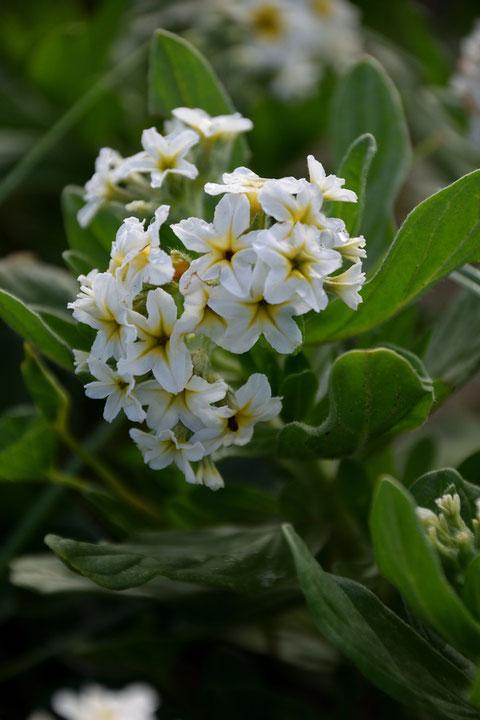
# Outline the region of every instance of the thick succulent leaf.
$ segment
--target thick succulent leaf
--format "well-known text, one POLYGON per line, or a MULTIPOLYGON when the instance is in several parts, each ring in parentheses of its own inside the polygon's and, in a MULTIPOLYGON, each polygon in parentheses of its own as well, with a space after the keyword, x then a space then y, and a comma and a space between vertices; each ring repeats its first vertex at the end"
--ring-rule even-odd
POLYGON ((37 312, 30 308, 20 299, 6 291, 0 290, 0 317, 15 331, 49 358, 69 370, 73 370, 73 358, 70 350, 60 337, 52 330, 47 325, 37 312))
POLYGON ((410 146, 407 127, 399 95, 395 87, 379 63, 369 57, 360 61, 350 69, 339 84, 333 101, 331 123, 335 165, 339 164, 349 145, 362 133, 373 133, 378 147, 369 172, 364 216, 360 227, 362 233, 367 237, 369 252, 367 267, 374 267, 387 248, 390 241, 389 230, 395 198, 404 179, 410 162, 410 146))
POLYGON ((71 568, 103 587, 114 590, 122 590, 142 585, 157 576, 214 587, 220 587, 241 592, 257 592, 284 583, 291 575, 292 569, 280 528, 274 525, 270 528, 223 528, 189 531, 168 531, 137 534, 129 543, 118 545, 103 543, 98 545, 66 539, 51 535, 47 536, 46 541, 50 548, 71 568))
POLYGON ((427 379, 421 377, 406 359, 390 349, 380 348, 369 350, 356 350, 346 353, 337 359, 332 367, 329 379, 329 410, 327 419, 318 427, 296 422, 286 425, 278 434, 278 452, 285 456, 306 458, 321 457, 328 458, 341 457, 363 450, 369 444, 416 427, 425 421, 433 401, 433 392, 431 384, 427 379))
POLYGON ((432 714, 456 720, 479 717, 478 713, 464 698, 470 679, 432 647, 418 634, 390 610, 369 590, 359 583, 325 572, 312 556, 310 552, 291 526, 285 525, 284 532, 292 553, 300 583, 316 625, 322 634, 336 647, 374 684, 401 702, 432 714))
POLYGON ((441 279, 471 259, 477 253, 480 239, 480 169, 465 176, 421 203, 410 214, 397 234, 381 267, 365 285, 362 291, 363 302, 355 312, 336 299, 327 310, 319 314, 310 313, 306 320, 305 342, 327 342, 352 336, 373 328, 391 317, 441 279))
POLYGON ((416 514, 414 501, 409 493, 400 485, 392 479, 386 477, 381 480, 373 501, 370 524, 377 562, 381 573, 398 588, 409 605, 418 615, 433 626, 449 643, 463 652, 478 657, 480 653, 480 626, 455 592, 445 576, 439 559, 416 514))

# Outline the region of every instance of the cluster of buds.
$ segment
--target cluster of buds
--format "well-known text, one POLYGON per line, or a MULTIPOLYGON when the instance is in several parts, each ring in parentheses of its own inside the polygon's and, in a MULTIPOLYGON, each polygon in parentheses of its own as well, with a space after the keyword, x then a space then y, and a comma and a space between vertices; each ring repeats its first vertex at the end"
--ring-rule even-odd
MULTIPOLYGON (((359 293, 365 278, 362 268, 365 238, 349 238, 342 220, 325 215, 324 201, 356 202, 355 193, 344 188, 342 179, 326 175, 320 162, 308 156, 309 178, 264 179, 244 166, 223 175, 223 183, 206 183, 206 194, 223 196, 216 207, 212 223, 200 217, 188 217, 170 225, 169 235, 176 236, 177 248, 161 247, 161 234, 172 211, 178 216, 178 209, 165 204, 156 207, 151 224, 132 216, 124 220, 112 245, 110 263, 105 273, 94 270, 79 279, 81 286, 77 299, 69 304, 75 318, 97 330, 90 353, 76 352, 77 372, 87 371, 94 379, 85 386, 88 397, 107 398, 103 415, 109 422, 122 410, 132 422, 145 423, 148 429, 132 428, 130 434, 151 468, 160 470, 174 462, 188 481, 217 489, 224 483, 210 456, 222 448, 249 443, 257 422, 273 420, 281 411, 281 398, 272 398, 267 376, 256 372, 239 388, 230 387, 214 370, 214 346, 238 355, 249 351, 262 336, 278 353, 289 354, 301 346, 302 334, 294 319, 311 311, 321 312, 335 294, 354 310, 362 300, 359 293)), ((200 130, 193 139, 194 130, 178 128, 164 137, 153 128, 144 132, 142 152, 121 162, 113 172, 137 181, 135 175, 148 172, 152 193, 162 190, 166 176, 178 174, 194 183, 199 171, 185 156, 188 143, 210 142, 216 128, 228 128, 229 140, 252 124, 239 115, 211 118, 201 111, 179 108, 172 114, 200 130)), ((93 179, 86 185, 86 205, 108 201, 100 191, 94 198, 93 179)), ((183 197, 177 195, 179 204, 191 202, 198 208, 198 199, 187 184, 183 197)), ((112 184, 107 175, 100 183, 98 166, 94 186, 102 188, 112 184)), ((79 219, 84 223, 86 213, 83 207, 79 219)), ((157 196, 152 194, 147 202, 154 203, 157 196)), ((205 197, 202 186, 196 192, 205 197)))
MULTIPOLYGON (((112 691, 98 685, 87 685, 77 693, 69 690, 61 690, 54 693, 52 700, 52 707, 55 713, 64 720, 156 720, 156 711, 160 702, 158 695, 151 687, 142 683, 136 683, 117 691, 112 691)), ((49 713, 37 712, 30 716, 29 720, 55 720, 49 713)))
POLYGON ((430 540, 439 553, 456 567, 460 569, 465 566, 480 549, 480 499, 476 504, 476 517, 472 519, 472 530, 468 527, 461 515, 461 501, 459 495, 447 493, 435 500, 438 511, 434 512, 424 507, 418 507, 417 512, 430 540))

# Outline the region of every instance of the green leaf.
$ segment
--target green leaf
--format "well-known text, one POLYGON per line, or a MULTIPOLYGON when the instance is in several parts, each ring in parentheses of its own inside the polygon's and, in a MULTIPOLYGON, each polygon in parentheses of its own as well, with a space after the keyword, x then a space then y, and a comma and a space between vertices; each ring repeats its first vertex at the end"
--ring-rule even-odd
MULTIPOLYGON (((151 44, 148 83, 148 102, 149 110, 152 115, 169 116, 174 108, 181 107, 200 108, 212 115, 230 114, 235 110, 228 95, 208 62, 198 50, 182 38, 161 28, 155 31, 151 44)), ((236 165, 241 165, 247 153, 247 146, 243 137, 236 140, 233 156, 236 165)))
POLYGON ((42 262, 27 254, 19 253, 3 258, 0 262, 0 289, 11 293, 27 304, 39 304, 59 310, 66 310, 67 303, 73 300, 77 292, 77 286, 74 280, 68 272, 60 268, 52 266, 42 262))
POLYGON ((356 313, 336 299, 322 314, 308 314, 306 322, 306 342, 329 342, 358 334, 372 328, 388 319, 457 267, 469 261, 478 249, 480 238, 480 170, 467 175, 423 202, 410 213, 396 237, 382 265, 372 278, 367 282, 362 291, 363 302, 356 313))
POLYGON ((410 486, 415 479, 427 472, 434 462, 436 451, 436 445, 434 441, 431 437, 422 437, 410 448, 405 463, 405 467, 403 475, 403 481, 406 486, 410 486))
POLYGON ((392 350, 379 348, 370 350, 355 350, 344 354, 334 362, 329 379, 329 410, 327 419, 318 427, 295 422, 285 426, 280 432, 278 438, 278 452, 282 455, 305 458, 322 457, 327 458, 340 457, 363 450, 369 444, 416 427, 424 422, 433 401, 433 391, 430 383, 419 376, 409 362, 392 350))
POLYGON ((193 108, 200 108, 212 115, 227 114, 234 111, 232 103, 207 60, 192 45, 182 38, 165 30, 155 30, 151 43, 148 85, 149 91, 149 110, 152 115, 168 116, 174 108, 185 106, 193 108))
POLYGON ((68 347, 57 334, 52 331, 36 312, 23 303, 20 299, 0 289, 0 317, 15 331, 49 358, 64 367, 72 371, 73 365, 72 355, 68 347))
POLYGON ((30 412, 10 412, 0 416, 0 479, 8 481, 34 481, 43 480, 46 472, 52 465, 56 447, 55 435, 51 427, 42 417, 30 412))
POLYGON ((391 611, 370 591, 362 585, 351 580, 326 573, 314 559, 306 546, 290 526, 285 525, 284 532, 292 553, 300 583, 316 625, 320 632, 338 649, 374 684, 401 702, 424 711, 433 713, 434 717, 442 716, 456 720, 479 717, 477 711, 466 702, 464 695, 468 687, 469 678, 433 648, 418 634, 391 611))
POLYGON ((445 468, 429 472, 417 479, 410 488, 410 492, 419 506, 425 507, 433 511, 438 510, 434 500, 447 493, 457 493, 461 501, 461 514, 465 522, 471 527, 472 517, 476 516, 476 501, 480 496, 480 489, 463 479, 462 475, 456 470, 452 468, 445 468))
POLYGON ((360 228, 367 240, 368 256, 367 267, 374 267, 390 243, 388 228, 391 223, 393 205, 410 163, 410 146, 407 127, 399 95, 394 85, 379 63, 371 58, 365 58, 352 67, 338 85, 332 107, 331 125, 335 167, 339 164, 348 147, 363 133, 372 133, 379 149, 372 161, 369 173, 364 216, 360 228))
POLYGON ((475 293, 469 290, 463 290, 453 301, 446 311, 441 314, 435 327, 426 351, 424 360, 432 376, 450 384, 452 391, 466 383, 480 368, 480 297, 475 293))
POLYGON ((462 592, 462 596, 465 603, 472 613, 479 621, 480 617, 480 554, 470 562, 465 572, 464 581, 462 592))
POLYGON ((305 369, 298 372, 288 375, 283 381, 280 387, 280 396, 282 396, 282 416, 286 422, 290 422, 300 418, 307 420, 314 405, 316 395, 318 388, 318 379, 315 373, 310 369, 305 369))
POLYGON ((39 306, 32 307, 53 332, 57 334, 61 339, 65 343, 71 348, 90 351, 92 345, 95 337, 95 331, 87 325, 76 322, 71 315, 67 315, 63 313, 39 306))
POLYGON ((347 230, 352 237, 359 234, 366 202, 367 179, 372 161, 376 153, 377 149, 375 138, 369 133, 365 133, 352 142, 336 172, 337 176, 345 178, 345 187, 357 193, 358 203, 350 203, 340 202, 332 203, 331 216, 338 217, 344 220, 347 230))
POLYGON ((373 501, 370 524, 377 562, 381 573, 398 588, 407 602, 418 615, 433 626, 451 645, 473 656, 480 656, 480 626, 448 583, 437 555, 426 535, 416 514, 413 499, 405 489, 392 479, 386 477, 381 480, 373 501))
POLYGON ((68 186, 63 190, 62 197, 62 208, 64 224, 69 245, 71 249, 80 253, 84 258, 88 258, 91 268, 96 268, 102 271, 106 269, 109 262, 109 253, 106 248, 102 246, 92 229, 92 224, 87 228, 81 228, 77 220, 77 213, 84 204, 83 195, 83 189, 75 186, 68 186))
POLYGON ((36 407, 55 428, 63 429, 66 425, 70 404, 69 396, 59 382, 46 366, 31 349, 28 345, 24 346, 25 357, 21 367, 23 378, 36 407))
POLYGON ((65 263, 73 274, 75 278, 82 274, 87 275, 93 268, 93 266, 87 255, 84 254, 76 250, 66 250, 62 252, 62 257, 65 263))
POLYGON ((72 569, 89 578, 99 585, 114 590, 122 590, 142 585, 157 576, 248 593, 266 590, 283 582, 291 575, 292 570, 279 526, 268 528, 239 529, 226 527, 206 530, 149 532, 138 534, 127 544, 115 545, 108 543, 97 545, 65 539, 50 534, 46 539, 47 545, 72 569))

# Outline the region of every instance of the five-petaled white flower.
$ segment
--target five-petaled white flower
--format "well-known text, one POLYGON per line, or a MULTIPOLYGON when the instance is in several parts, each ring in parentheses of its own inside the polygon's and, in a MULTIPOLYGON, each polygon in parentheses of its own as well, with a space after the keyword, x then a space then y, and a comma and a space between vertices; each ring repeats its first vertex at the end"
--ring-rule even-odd
POLYGON ((90 289, 91 293, 90 304, 86 306, 84 287, 81 288, 81 292, 77 300, 68 304, 69 309, 73 309, 73 315, 77 320, 90 326, 98 331, 91 351, 93 355, 105 361, 112 357, 118 359, 125 356, 129 345, 135 340, 137 333, 135 325, 131 324, 128 319, 129 310, 126 297, 110 273, 97 273, 93 278, 90 289))
MULTIPOLYGON (((241 166, 235 169, 232 173, 224 173, 222 177, 223 183, 206 183, 204 188, 206 193, 212 195, 216 195, 224 193, 241 194, 246 195, 249 200, 252 211, 255 212, 261 208, 258 202, 258 193, 264 185, 269 179, 261 177, 247 167, 241 166)), ((300 181, 293 177, 284 177, 275 181, 281 184, 287 192, 294 193, 299 191, 301 186, 300 181)))
POLYGON ((169 429, 153 434, 134 428, 130 430, 130 435, 142 453, 145 462, 153 469, 162 469, 173 463, 180 469, 188 483, 193 484, 197 483, 194 472, 190 464, 201 459, 205 454, 205 449, 201 442, 194 439, 187 441, 177 438, 175 432, 169 429))
POLYGON ((259 258, 268 266, 264 289, 264 297, 268 303, 281 303, 298 299, 304 301, 309 307, 317 312, 324 309, 328 303, 328 297, 323 287, 324 278, 342 266, 341 254, 335 250, 325 248, 319 243, 320 233, 315 227, 296 223, 291 230, 289 224, 277 224, 266 230, 255 240, 253 245, 259 258))
POLYGON ((57 714, 65 720, 155 720, 155 714, 160 702, 159 696, 151 687, 141 683, 136 683, 117 691, 112 691, 97 685, 88 685, 77 693, 69 690, 62 690, 55 693, 52 700, 52 707, 57 714))
POLYGON ((118 191, 117 183, 120 179, 119 171, 119 167, 122 162, 122 158, 118 152, 107 147, 101 149, 95 163, 95 172, 91 179, 85 184, 85 188, 84 199, 87 203, 78 211, 77 218, 81 227, 86 227, 104 204, 109 201, 114 200, 118 191))
POLYGON ((103 361, 91 356, 88 361, 88 367, 91 374, 96 380, 87 384, 84 389, 87 396, 94 399, 102 399, 107 398, 104 409, 104 418, 110 423, 122 409, 130 420, 142 423, 146 415, 135 393, 135 380, 133 376, 127 373, 122 374, 116 371, 103 361))
POLYGON ((144 223, 133 217, 125 219, 119 229, 112 247, 109 269, 132 299, 140 292, 144 283, 159 286, 169 282, 173 278, 174 270, 171 258, 166 252, 160 249, 159 231, 161 226, 165 221, 169 212, 169 206, 163 205, 156 210, 154 220, 145 230, 144 223))
POLYGON ((250 206, 247 198, 242 195, 228 195, 221 199, 216 208, 213 223, 208 223, 204 220, 193 217, 183 220, 179 223, 171 226, 174 232, 188 249, 203 254, 191 263, 189 268, 182 276, 180 286, 182 290, 186 288, 193 274, 205 281, 219 279, 222 286, 235 295, 244 295, 249 286, 252 272, 251 267, 256 258, 251 244, 259 232, 255 231, 244 234, 250 225, 250 206))
POLYGON ((355 263, 344 272, 338 275, 330 277, 325 279, 324 283, 327 289, 336 295, 348 306, 355 311, 358 306, 363 300, 359 293, 365 281, 365 274, 362 270, 362 264, 360 261, 355 263))
POLYGON ((146 303, 148 318, 135 311, 130 312, 131 321, 135 324, 138 335, 137 342, 129 344, 127 351, 126 358, 119 360, 118 367, 119 372, 135 375, 143 375, 151 370, 162 388, 175 394, 182 390, 192 373, 192 364, 191 357, 184 340, 179 334, 174 332, 177 319, 177 310, 174 299, 170 295, 160 288, 148 291, 146 303))
POLYGON ((213 310, 228 321, 226 333, 217 344, 234 353, 244 353, 254 345, 262 334, 269 343, 280 353, 291 353, 302 343, 302 335, 292 316, 304 314, 310 308, 303 301, 291 301, 273 304, 268 302, 265 297, 265 281, 269 267, 259 260, 255 266, 249 293, 243 298, 234 295, 221 286, 213 288, 208 303, 213 310))
POLYGON ((357 202, 358 199, 356 193, 343 187, 345 180, 334 175, 326 175, 323 165, 315 159, 313 155, 309 155, 307 158, 310 180, 311 183, 319 187, 322 193, 324 200, 332 201, 357 202))
POLYGON ((209 307, 208 302, 214 288, 206 282, 200 279, 197 274, 192 274, 189 279, 188 283, 184 283, 182 290, 184 297, 184 310, 176 325, 179 334, 184 335, 194 332, 199 335, 204 335, 219 344, 225 333, 227 326, 227 321, 217 313, 213 309, 209 307))
POLYGON ((194 109, 185 107, 180 107, 171 111, 174 117, 190 127, 207 140, 211 140, 219 138, 228 139, 234 139, 238 134, 249 131, 253 128, 253 124, 251 120, 244 117, 238 112, 228 115, 211 116, 203 110, 198 108, 194 109))
POLYGON ((257 372, 249 377, 248 381, 228 398, 228 412, 223 412, 217 425, 199 430, 192 438, 192 442, 197 440, 201 442, 209 454, 221 446, 227 447, 233 444, 240 446, 246 445, 252 439, 255 423, 270 421, 279 414, 282 406, 280 398, 271 396, 271 388, 266 376, 257 372))
POLYGON ((186 160, 185 156, 192 147, 198 143, 199 135, 191 130, 175 131, 165 136, 162 135, 153 127, 142 131, 142 145, 144 150, 131 157, 125 159, 120 166, 119 171, 121 177, 126 177, 134 173, 151 173, 151 187, 160 188, 168 175, 178 175, 193 179, 198 176, 198 170, 193 164, 186 160))
POLYGON ((207 425, 213 425, 218 423, 218 408, 212 406, 212 404, 224 398, 227 391, 227 385, 220 379, 211 384, 199 376, 193 375, 189 380, 182 391, 176 394, 169 393, 161 388, 156 380, 149 380, 137 386, 136 395, 142 404, 148 406, 147 417, 147 423, 150 428, 157 431, 172 429, 180 420, 189 430, 196 431, 207 425))

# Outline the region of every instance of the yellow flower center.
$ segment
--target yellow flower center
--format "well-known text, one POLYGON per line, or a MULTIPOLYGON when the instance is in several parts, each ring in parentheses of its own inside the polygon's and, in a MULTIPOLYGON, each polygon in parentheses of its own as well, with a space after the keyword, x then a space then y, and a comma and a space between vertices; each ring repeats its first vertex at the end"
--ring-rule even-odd
POLYGON ((329 18, 333 13, 333 4, 332 0, 311 0, 313 9, 316 14, 323 18, 329 18))
POLYGON ((252 25, 254 32, 268 40, 274 40, 280 38, 284 32, 285 26, 284 18, 279 8, 273 4, 264 4, 255 9, 252 15, 252 25))

